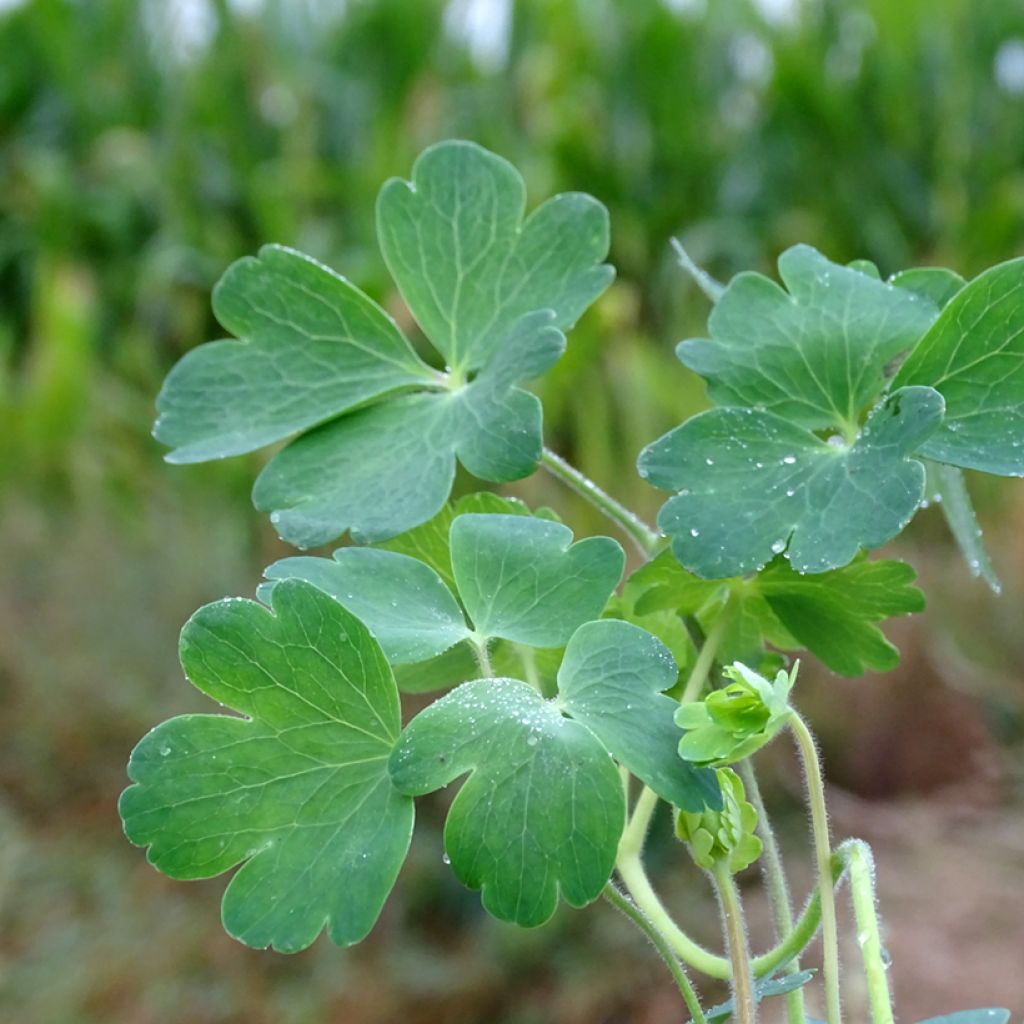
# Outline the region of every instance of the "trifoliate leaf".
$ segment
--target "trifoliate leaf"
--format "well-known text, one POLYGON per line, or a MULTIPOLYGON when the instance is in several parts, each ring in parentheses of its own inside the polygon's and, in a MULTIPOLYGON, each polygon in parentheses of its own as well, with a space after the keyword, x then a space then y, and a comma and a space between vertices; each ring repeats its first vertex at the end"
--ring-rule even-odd
POLYGON ((938 306, 917 292, 888 285, 858 270, 834 264, 808 245, 799 245, 785 251, 778 261, 779 273, 788 291, 758 273, 740 273, 730 282, 709 317, 710 339, 683 341, 676 351, 682 362, 707 380, 709 395, 716 405, 745 406, 773 413, 790 424, 812 430, 834 428, 848 437, 860 423, 860 413, 882 393, 888 362, 915 345, 938 315, 938 306))
POLYGON ((457 458, 474 475, 497 483, 520 478, 534 471, 542 451, 540 401, 517 386, 545 372, 565 350, 563 333, 610 282, 614 271, 602 263, 608 247, 607 213, 594 199, 576 194, 554 197, 523 221, 524 187, 518 172, 502 159, 468 142, 448 142, 432 147, 415 163, 413 183, 392 180, 380 191, 377 220, 382 252, 414 314, 447 363, 447 372, 436 372, 419 359, 393 321, 357 288, 315 261, 286 249, 271 246, 231 267, 215 290, 218 319, 240 340, 212 342, 187 355, 170 374, 159 401, 158 439, 175 447, 171 461, 199 461, 241 453, 301 434, 271 461, 254 485, 255 507, 268 512, 282 537, 303 548, 325 543, 348 530, 363 540, 383 540, 435 516, 449 495, 457 458))
POLYGON ((911 387, 892 392, 874 410, 852 445, 828 443, 809 431, 771 413, 739 408, 713 409, 697 415, 641 452, 640 473, 657 487, 679 492, 662 507, 658 526, 673 539, 673 551, 685 568, 703 577, 718 578, 758 570, 782 551, 797 571, 820 572, 848 564, 859 550, 879 547, 900 531, 912 517, 924 493, 924 467, 911 457, 942 421, 943 398, 929 387, 911 387))
POLYGON ((1016 259, 989 269, 961 289, 943 310, 942 314, 901 367, 893 386, 926 385, 939 390, 946 402, 946 415, 940 428, 922 446, 921 453, 936 461, 1002 475, 1024 475, 1024 301, 1024 259, 1016 259))
POLYGON ((502 338, 523 314, 540 309, 553 310, 557 327, 568 329, 611 281, 613 270, 602 263, 609 246, 607 211, 591 197, 576 193, 559 195, 542 204, 524 222, 525 190, 521 175, 505 160, 469 142, 448 142, 428 148, 415 162, 411 181, 392 179, 382 187, 377 207, 378 234, 385 261, 414 317, 451 367, 470 370, 486 365, 502 338))
MULTIPOLYGON (((638 611, 670 609, 684 615, 696 615, 707 631, 729 604, 729 612, 736 620, 750 624, 746 644, 766 642, 784 651, 808 650, 838 674, 854 677, 867 670, 886 671, 898 664, 899 651, 888 642, 877 625, 887 618, 922 611, 925 597, 913 584, 916 577, 912 567, 896 560, 870 561, 863 557, 842 568, 818 574, 798 573, 779 555, 754 578, 734 577, 712 581, 700 579, 684 569, 666 552, 634 574, 629 584, 642 594, 637 600, 638 611)), ((727 630, 720 648, 722 660, 747 660, 740 654, 733 654, 736 641, 727 630)))
MULTIPOLYGON (((394 664, 409 663, 435 657, 462 640, 500 639, 542 648, 562 647, 580 624, 599 617, 621 576, 625 554, 615 540, 598 536, 572 544, 572 531, 558 523, 529 516, 475 513, 455 516, 450 527, 451 576, 456 583, 458 596, 469 617, 468 622, 455 598, 436 570, 410 556, 373 548, 340 548, 331 559, 302 556, 283 559, 264 570, 268 581, 299 577, 322 589, 364 621, 394 664)), ((440 546, 432 542, 431 553, 439 554, 440 546)))
POLYGON ((573 532, 563 524, 526 517, 470 514, 457 517, 450 533, 453 570, 462 601, 477 633, 540 647, 561 647, 581 624, 599 616, 622 576, 626 556, 618 543, 607 537, 591 537, 572 544, 573 532))
POLYGON ((982 534, 962 471, 954 466, 929 461, 925 464, 928 475, 926 486, 927 494, 939 503, 947 523, 972 573, 982 578, 994 593, 1000 594, 1001 585, 984 543, 982 534))
POLYGON ((746 868, 760 857, 762 845, 756 834, 757 816, 755 809, 745 798, 745 790, 739 777, 732 769, 725 767, 717 770, 715 774, 720 785, 722 797, 719 809, 706 808, 699 814, 680 809, 676 817, 676 829, 678 837, 687 842, 690 853, 697 865, 707 870, 713 870, 717 864, 723 863, 733 875, 746 868))
POLYGON ((592 731, 617 760, 671 804, 694 811, 720 804, 720 791, 714 773, 680 765, 677 751, 681 735, 672 718, 679 704, 662 693, 676 683, 677 669, 669 650, 653 636, 628 622, 606 619, 581 625, 569 642, 557 678, 563 708, 592 731))
POLYGON ((364 626, 330 597, 304 582, 287 581, 274 588, 273 611, 248 600, 224 600, 200 609, 183 629, 180 661, 195 687, 244 716, 188 715, 169 720, 149 733, 133 751, 128 773, 135 784, 122 793, 120 808, 128 838, 149 848, 149 859, 160 871, 179 879, 210 878, 244 862, 224 892, 223 921, 228 932, 248 945, 292 952, 310 946, 325 925, 332 940, 342 946, 357 942, 371 930, 408 849, 413 823, 413 804, 392 786, 386 763, 401 730, 398 694, 384 655, 364 626))
POLYGON ((469 887, 481 890, 484 907, 497 918, 529 927, 543 924, 555 911, 559 894, 572 906, 580 907, 598 897, 611 873, 624 823, 625 807, 622 783, 611 758, 592 733, 582 725, 567 718, 524 683, 509 679, 486 679, 464 684, 422 711, 406 729, 390 760, 392 779, 401 792, 416 796, 439 789, 467 772, 471 773, 451 806, 445 828, 445 847, 454 872, 469 887))
POLYGON ((214 291, 214 310, 221 324, 240 339, 214 342, 192 350, 170 371, 156 404, 160 414, 154 429, 155 438, 176 449, 167 456, 171 462, 195 462, 253 451, 394 390, 436 382, 438 375, 418 358, 394 322, 374 302, 339 275, 309 257, 281 246, 264 246, 257 257, 244 257, 229 268, 214 291))
POLYGON ((724 669, 724 676, 732 681, 723 688, 711 691, 704 700, 683 704, 675 710, 675 724, 687 731, 678 743, 678 755, 686 761, 704 766, 723 767, 750 756, 773 739, 790 718, 789 695, 796 678, 797 666, 791 671, 780 670, 772 683, 740 662, 724 669))

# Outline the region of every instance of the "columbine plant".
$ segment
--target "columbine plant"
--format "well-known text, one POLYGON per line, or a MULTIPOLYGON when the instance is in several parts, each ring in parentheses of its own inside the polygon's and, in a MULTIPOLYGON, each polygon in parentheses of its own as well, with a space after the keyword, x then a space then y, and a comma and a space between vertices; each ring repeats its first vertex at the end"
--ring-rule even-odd
MULTIPOLYGON (((222 900, 225 929, 247 945, 296 952, 324 931, 340 946, 358 942, 372 929, 409 849, 416 797, 466 777, 446 819, 446 860, 494 917, 530 928, 548 921, 560 899, 579 908, 603 896, 645 932, 669 967, 694 1021, 754 1021, 761 999, 785 993, 791 1024, 805 1022, 804 987, 820 977, 829 1024, 842 1021, 835 886, 849 882, 874 1024, 893 1022, 867 846, 854 839, 832 847, 814 738, 790 701, 796 673, 784 656, 805 649, 842 676, 891 668, 899 658, 877 624, 924 606, 909 566, 866 556, 903 530, 925 497, 938 496, 973 568, 995 586, 960 471, 1024 474, 1024 260, 999 265, 968 284, 948 269, 907 270, 884 282, 872 264, 835 265, 806 245, 787 250, 778 263, 784 286, 748 272, 723 287, 700 277, 715 302, 706 339, 681 343, 679 358, 706 380, 712 405, 641 452, 639 473, 670 493, 654 531, 542 444, 540 401, 520 386, 548 370, 565 350, 565 332, 610 282, 607 212, 584 194, 556 195, 524 218, 524 182, 507 162, 470 143, 448 142, 425 151, 408 180, 385 183, 376 208, 382 256, 433 352, 422 357, 381 307, 339 275, 302 254, 273 245, 231 266, 213 293, 216 317, 237 339, 203 344, 174 367, 159 397, 156 433, 176 463, 224 458, 288 439, 256 480, 253 497, 284 539, 303 549, 350 535, 331 557, 295 556, 270 565, 255 599, 220 600, 199 610, 181 632, 181 664, 193 685, 237 714, 186 715, 157 726, 134 750, 120 807, 127 834, 162 872, 187 880, 237 869, 222 900), (795 916, 781 859, 762 805, 750 755, 788 732, 804 763, 818 881, 802 912, 795 916), (662 903, 643 869, 643 845, 658 802, 674 807, 677 835, 714 886, 723 912, 725 956, 700 947, 662 903), (545 468, 604 512, 646 562, 621 586, 625 552, 607 536, 576 541, 556 514, 486 492, 448 501, 457 461, 477 479, 500 484, 545 468), (733 875, 760 860, 775 913, 777 944, 753 956, 733 875), (687 971, 732 981, 733 1000, 705 1012, 687 971), (447 691, 401 728, 400 691, 447 691), (824 944, 820 976, 798 963, 820 928, 824 944)), ((1005 1010, 958 1013, 958 1024, 1006 1024, 1005 1010)))

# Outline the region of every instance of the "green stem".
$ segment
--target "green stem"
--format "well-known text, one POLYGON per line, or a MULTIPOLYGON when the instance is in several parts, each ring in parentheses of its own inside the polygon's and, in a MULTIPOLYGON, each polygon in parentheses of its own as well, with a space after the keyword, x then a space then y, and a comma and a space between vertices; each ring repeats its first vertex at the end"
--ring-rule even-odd
POLYGON ((734 1015, 737 1024, 755 1024, 757 1012, 749 947, 740 897, 735 881, 724 859, 715 863, 712 873, 722 910, 728 949, 732 966, 732 990, 735 1010, 734 1015))
POLYGON ((870 1013, 874 1024, 894 1024, 894 1015, 884 954, 881 941, 874 887, 874 873, 873 858, 869 846, 862 841, 856 840, 847 844, 851 895, 857 927, 857 940, 861 950, 867 983, 870 1013))
POLYGON ((706 637, 685 685, 679 702, 683 704, 695 701, 700 697, 714 663, 720 645, 733 614, 734 605, 730 596, 706 637))
POLYGON ((485 678, 494 678, 494 673, 490 658, 488 649, 489 639, 485 637, 477 641, 472 642, 473 649, 481 672, 485 678))
MULTIPOLYGON (((757 830, 763 845, 762 871, 773 914, 777 940, 781 940, 793 930, 793 914, 791 898, 779 847, 766 810, 752 762, 749 758, 740 762, 735 766, 743 782, 747 797, 757 813, 758 821, 757 830)), ((788 1024, 806 1024, 806 1012, 803 988, 786 993, 788 1024)), ((783 974, 793 974, 799 971, 799 958, 794 958, 784 969, 783 974)))
POLYGON ((841 1006, 839 980, 839 958, 838 931, 831 868, 832 855, 822 773, 816 745, 812 734, 803 719, 794 711, 790 718, 790 725, 804 766, 817 868, 817 884, 821 905, 823 956, 823 975, 826 997, 826 1019, 829 1024, 841 1024, 841 1006))
POLYGON ((603 893, 606 900, 637 926, 647 937, 665 962, 675 981, 692 1018, 692 1024, 708 1024, 697 995, 684 970, 668 942, 638 907, 609 882, 603 893))
POLYGON ((717 303, 725 289, 723 285, 715 279, 695 262, 678 239, 672 238, 671 243, 681 267, 687 271, 700 289, 712 303, 717 303))
POLYGON ((550 449, 544 448, 540 462, 550 473, 564 483, 619 527, 631 540, 646 560, 654 556, 663 544, 659 534, 577 469, 550 449))

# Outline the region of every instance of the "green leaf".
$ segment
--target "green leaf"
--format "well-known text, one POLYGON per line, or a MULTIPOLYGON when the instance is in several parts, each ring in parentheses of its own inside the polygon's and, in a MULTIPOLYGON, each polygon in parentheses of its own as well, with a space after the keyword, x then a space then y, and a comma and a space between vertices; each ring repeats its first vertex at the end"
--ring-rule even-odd
MULTIPOLYGON (((804 986, 813 980, 815 972, 812 968, 775 978, 755 980, 754 991, 755 1001, 759 1003, 764 998, 786 994, 804 986)), ((735 1012, 735 1001, 731 999, 709 1009, 705 1013, 707 1024, 720 1024, 731 1019, 735 1012)), ((990 1022, 990 1024, 999 1024, 999 1022, 990 1022)))
MULTIPOLYGON (((437 656, 471 635, 462 612, 451 592, 433 569, 414 558, 389 551, 367 548, 347 547, 334 551, 333 560, 305 557, 286 558, 270 565, 263 574, 271 581, 293 578, 303 579, 327 593, 368 626, 392 665, 417 663, 437 656)), ((258 592, 260 599, 272 586, 264 585, 258 592)))
POLYGON ((248 452, 291 435, 388 392, 436 379, 436 374, 418 358, 391 318, 365 295, 339 275, 305 255, 280 246, 264 246, 258 258, 244 257, 229 268, 214 291, 214 309, 220 323, 241 340, 205 344, 187 354, 169 374, 156 403, 160 414, 154 429, 155 438, 175 449, 167 458, 173 462, 195 462, 248 452))
POLYGON ((1009 1010, 998 1008, 984 1008, 955 1012, 950 1014, 929 1018, 918 1024, 1008 1024, 1011 1014, 1009 1010))
POLYGON ((582 623, 598 618, 622 576, 626 556, 618 543, 608 537, 592 537, 572 544, 573 532, 562 524, 528 517, 470 514, 457 517, 451 529, 452 566, 461 599, 477 633, 540 647, 561 647, 582 623))
POLYGON ((230 268, 215 292, 218 317, 242 339, 202 345, 172 370, 161 398, 157 437, 176 446, 172 461, 199 461, 247 451, 298 434, 264 469, 253 490, 254 505, 269 514, 281 536, 302 549, 323 544, 348 531, 361 541, 382 541, 436 516, 449 496, 457 459, 473 475, 497 483, 523 478, 535 469, 542 451, 542 410, 538 399, 518 386, 548 370, 565 351, 565 330, 609 283, 614 272, 601 262, 608 248, 607 215, 599 203, 582 195, 555 196, 523 222, 523 182, 510 164, 470 143, 450 142, 431 147, 415 165, 415 185, 393 180, 383 187, 376 212, 382 249, 411 308, 448 363, 447 373, 433 370, 419 359, 394 323, 368 298, 337 275, 302 255, 272 246, 230 268))
POLYGON ((542 204, 524 222, 525 190, 521 176, 510 163, 470 142, 448 142, 430 147, 416 160, 411 181, 392 179, 383 186, 377 204, 378 233, 384 258, 406 302, 429 339, 453 368, 475 369, 485 365, 504 335, 523 314, 540 309, 553 310, 557 327, 567 329, 612 280, 613 270, 602 263, 609 246, 608 216, 604 207, 588 196, 576 193, 559 195, 542 204))
POLYGON ((720 807, 721 793, 713 772, 681 764, 677 752, 681 735, 672 718, 679 704, 662 693, 677 682, 677 668, 670 652, 658 639, 633 624, 609 619, 583 624, 570 639, 557 677, 563 708, 594 733, 615 758, 665 800, 678 807, 698 812, 705 806, 720 807))
POLYGON ((640 473, 657 487, 680 492, 663 506, 657 524, 673 540, 673 551, 683 566, 702 577, 721 578, 758 570, 782 551, 797 571, 820 572, 849 563, 861 548, 878 548, 907 525, 924 495, 924 467, 911 457, 942 420, 942 396, 928 387, 912 387, 891 393, 874 409, 853 445, 832 444, 772 413, 738 408, 713 409, 696 416, 643 450, 639 462, 640 473))
POLYGON ((325 925, 332 940, 342 946, 361 940, 373 926, 407 852, 413 825, 413 803, 393 788, 386 765, 401 728, 398 694, 384 655, 364 626, 336 602, 307 583, 286 580, 272 593, 273 613, 253 600, 223 600, 200 609, 182 630, 181 665, 196 688, 244 716, 188 715, 169 720, 149 733, 133 751, 128 771, 134 784, 122 794, 119 807, 129 840, 149 847, 149 860, 161 871, 180 880, 212 877, 244 862, 229 884, 223 899, 223 921, 228 932, 248 945, 293 952, 311 945, 325 925))
MULTIPOLYGON (((818 574, 798 573, 779 555, 754 578, 733 577, 714 581, 702 580, 681 567, 671 554, 666 552, 634 574, 629 583, 643 594, 636 600, 639 611, 670 609, 684 615, 697 615, 706 630, 715 620, 728 600, 735 619, 748 624, 747 644, 767 642, 786 652, 807 649, 838 674, 854 677, 867 670, 886 671, 898 664, 899 652, 886 639, 876 624, 887 618, 918 612, 924 609, 924 595, 913 585, 916 575, 911 566, 895 560, 868 561, 864 556, 841 568, 818 574)), ((740 654, 731 653, 736 641, 728 636, 722 646, 722 660, 749 662, 740 654)))
POLYGON ((879 672, 889 671, 899 663, 899 652, 885 637, 876 624, 888 618, 922 611, 925 606, 924 594, 913 585, 917 575, 911 566, 895 560, 869 561, 862 557, 844 568, 821 574, 799 574, 781 559, 774 562, 757 578, 756 586, 778 619, 799 644, 814 654, 836 673, 849 677, 859 676, 868 670, 879 672))
POLYGON ((835 264, 807 245, 797 245, 783 253, 777 266, 788 292, 761 274, 741 273, 730 282, 709 317, 710 339, 683 341, 676 351, 682 362, 707 380, 709 395, 716 405, 744 406, 769 411, 792 425, 814 430, 832 428, 848 433, 858 425, 861 411, 882 392, 888 362, 915 345, 939 313, 936 305, 916 292, 888 285, 860 271, 835 264))
POLYGON ((946 413, 942 425, 922 447, 920 453, 936 461, 1002 475, 1024 475, 1024 257, 990 268, 961 289, 944 308, 942 314, 904 363, 894 381, 894 386, 925 385, 935 388, 946 400, 946 413))
POLYGON ((994 593, 999 594, 1002 588, 987 551, 962 471, 953 466, 928 461, 925 466, 928 473, 927 493, 938 501, 952 533, 973 574, 982 578, 994 593))
POLYGON ((928 298, 940 309, 944 308, 966 283, 959 274, 945 268, 914 268, 897 273, 890 278, 890 285, 911 290, 928 298))
POLYGON ((530 927, 544 923, 555 911, 559 893, 571 905, 579 908, 599 896, 611 873, 624 823, 625 807, 621 779, 608 753, 585 727, 567 718, 524 683, 509 679, 489 679, 466 683, 422 711, 406 729, 389 762, 394 783, 404 794, 422 795, 445 786, 467 772, 471 773, 451 806, 445 828, 445 847, 455 874, 469 887, 481 890, 484 907, 497 918, 530 927))
MULTIPOLYGON (((454 685, 477 678, 480 674, 479 663, 475 652, 468 642, 463 642, 429 660, 411 665, 394 665, 393 670, 398 688, 404 693, 422 693, 449 689, 454 685)), ((491 653, 493 664, 496 652, 491 653)))

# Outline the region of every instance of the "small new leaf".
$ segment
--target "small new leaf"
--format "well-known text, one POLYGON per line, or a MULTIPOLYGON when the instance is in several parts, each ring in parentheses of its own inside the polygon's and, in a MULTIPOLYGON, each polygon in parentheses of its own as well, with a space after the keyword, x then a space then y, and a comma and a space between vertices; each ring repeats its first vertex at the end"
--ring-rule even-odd
POLYGON ((680 765, 678 755, 679 731, 672 722, 677 703, 662 692, 677 683, 677 668, 671 654, 661 641, 637 626, 617 620, 607 619, 581 625, 569 642, 557 677, 563 708, 592 731, 616 759, 670 804, 693 811, 720 806, 720 789, 714 773, 680 765))
POLYGON ((780 669, 773 683, 739 662, 724 669, 724 675, 733 682, 721 689, 712 691, 704 700, 684 704, 675 711, 675 723, 687 732, 678 743, 678 755, 686 761, 704 766, 723 767, 748 757, 771 741, 785 725, 790 716, 789 696, 797 674, 798 664, 789 672, 780 669))
POLYGON ((128 769, 134 784, 122 793, 119 808, 129 840, 149 847, 148 858, 159 870, 177 879, 209 878, 243 863, 224 893, 222 912, 225 930, 249 946, 294 952, 311 945, 325 925, 332 941, 344 946, 363 939, 375 922, 407 852, 413 825, 413 803, 393 787, 386 765, 401 728, 398 694, 384 654, 363 625, 329 596, 302 581, 286 581, 274 589, 272 610, 249 600, 225 600, 201 608, 183 629, 180 649, 183 668, 196 688, 244 716, 186 714, 153 729, 135 748, 128 769))
POLYGON ((572 906, 581 907, 599 896, 612 871, 625 816, 623 788, 615 765, 598 740, 582 725, 567 718, 524 683, 509 679, 484 679, 464 684, 421 712, 406 729, 390 760, 392 779, 401 792, 415 796, 437 790, 467 772, 471 773, 451 806, 444 831, 445 845, 454 873, 468 886, 480 890, 484 907, 497 918, 528 927, 544 924, 556 910, 559 893, 572 906))
POLYGON ((640 474, 658 487, 679 492, 663 506, 657 523, 673 539, 673 552, 684 567, 705 578, 721 578, 756 571, 783 551, 795 570, 818 573, 848 564, 860 550, 879 547, 898 533, 911 519, 924 494, 925 468, 912 456, 941 423, 943 398, 929 387, 907 387, 891 393, 876 407, 852 444, 825 442, 808 430, 771 413, 738 408, 713 409, 696 416, 644 449, 639 460, 640 474))

